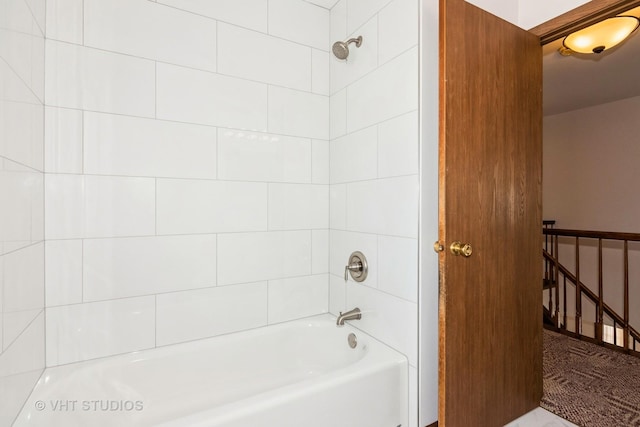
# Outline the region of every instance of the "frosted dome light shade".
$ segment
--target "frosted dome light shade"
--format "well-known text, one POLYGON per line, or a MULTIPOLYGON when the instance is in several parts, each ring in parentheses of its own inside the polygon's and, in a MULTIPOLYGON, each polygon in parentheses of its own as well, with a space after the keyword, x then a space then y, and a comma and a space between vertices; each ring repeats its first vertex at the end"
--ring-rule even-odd
POLYGON ((564 46, 574 52, 587 54, 596 53, 600 53, 606 49, 610 49, 620 43, 636 30, 640 24, 640 20, 633 16, 617 16, 602 21, 567 36, 563 41, 564 46))

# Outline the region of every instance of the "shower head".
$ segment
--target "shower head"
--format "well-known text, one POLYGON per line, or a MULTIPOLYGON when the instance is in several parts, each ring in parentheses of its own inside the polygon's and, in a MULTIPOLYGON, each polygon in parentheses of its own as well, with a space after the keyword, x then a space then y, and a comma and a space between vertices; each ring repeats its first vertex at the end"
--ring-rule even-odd
POLYGON ((345 42, 341 41, 335 42, 332 47, 332 52, 338 59, 343 60, 347 58, 349 54, 349 50, 348 45, 355 42, 356 47, 360 47, 362 43, 362 36, 358 36, 357 38, 351 38, 345 42))

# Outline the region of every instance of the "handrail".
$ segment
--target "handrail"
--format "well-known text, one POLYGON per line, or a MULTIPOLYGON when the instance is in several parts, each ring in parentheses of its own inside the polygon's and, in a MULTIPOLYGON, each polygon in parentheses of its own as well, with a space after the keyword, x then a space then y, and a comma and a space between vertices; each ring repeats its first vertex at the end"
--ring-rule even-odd
POLYGON ((568 237, 577 237, 612 240, 640 241, 640 234, 635 233, 615 232, 593 231, 549 228, 543 228, 543 234, 550 235, 568 237))
MULTIPOLYGON (((588 337, 582 334, 582 297, 586 297, 596 306, 595 337, 590 339, 602 344, 607 345, 603 338, 605 316, 612 319, 614 331, 618 331, 620 326, 624 334, 621 345, 626 352, 636 352, 636 344, 640 343, 640 333, 629 324, 629 241, 640 242, 640 234, 636 233, 598 231, 584 230, 562 229, 554 229, 555 221, 543 221, 543 232, 544 238, 543 256, 545 271, 543 289, 549 289, 549 303, 548 310, 557 329, 567 328, 567 280, 575 287, 575 326, 573 334, 582 337, 588 337), (624 292, 623 315, 619 314, 604 302, 602 253, 603 247, 602 240, 611 240, 623 242, 624 271, 624 292), (586 286, 580 279, 580 238, 598 240, 598 287, 597 294, 586 286), (570 237, 575 238, 575 271, 571 272, 559 262, 559 237, 570 237), (560 309, 560 283, 561 275, 563 280, 563 322, 559 321, 560 309)), ((614 333, 613 342, 614 347, 620 348, 617 342, 617 332, 614 333)))

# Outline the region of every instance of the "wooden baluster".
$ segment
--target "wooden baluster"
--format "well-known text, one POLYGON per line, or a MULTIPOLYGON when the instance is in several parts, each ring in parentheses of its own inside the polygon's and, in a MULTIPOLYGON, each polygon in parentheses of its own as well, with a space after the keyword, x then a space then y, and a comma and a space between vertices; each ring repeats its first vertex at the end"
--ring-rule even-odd
POLYGON ((576 237, 575 246, 575 262, 576 290, 575 294, 576 299, 575 304, 576 305, 575 316, 575 331, 577 334, 581 334, 581 307, 582 309, 581 299, 582 291, 580 281, 580 269, 579 262, 580 264, 579 249, 579 237, 576 237))
MULTIPOLYGON (((554 262, 553 266, 554 270, 553 278, 555 282, 556 311, 555 314, 555 326, 559 328, 559 308, 560 304, 559 299, 559 271, 558 262, 559 264, 558 255, 558 236, 552 236, 552 251, 553 251, 552 255, 554 262)), ((565 326, 566 324, 566 305, 565 307, 565 326)), ((565 280, 565 287, 566 285, 566 278, 565 280)), ((566 300, 566 293, 565 295, 565 302, 566 300)))
MULTIPOLYGON (((549 292, 549 296, 548 303, 549 314, 553 317, 553 288, 551 283, 552 277, 550 270, 553 268, 550 268, 550 261, 545 257, 543 257, 544 263, 544 270, 545 268, 544 277, 544 284, 547 288, 549 292)), ((548 245, 549 235, 545 234, 544 251, 549 254, 549 249, 548 245)), ((547 226, 545 223, 544 227, 546 230, 547 226)))
POLYGON ((629 348, 629 287, 629 275, 628 252, 628 241, 624 239, 624 323, 623 327, 624 335, 623 340, 624 348, 627 349, 629 348))
MULTIPOLYGON (((548 258, 543 258, 544 264, 544 278, 545 282, 550 278, 549 275, 549 263, 547 259, 548 258)), ((549 235, 545 234, 544 237, 544 251, 548 253, 548 245, 549 235)), ((547 229, 548 228, 546 223, 544 221, 543 223, 543 229, 547 229)))
POLYGON ((596 337, 599 342, 603 342, 603 267, 602 244, 602 239, 598 239, 598 301, 596 318, 597 320, 597 324, 596 337))
POLYGON ((567 330, 567 297, 566 280, 566 276, 563 276, 563 329, 567 330))

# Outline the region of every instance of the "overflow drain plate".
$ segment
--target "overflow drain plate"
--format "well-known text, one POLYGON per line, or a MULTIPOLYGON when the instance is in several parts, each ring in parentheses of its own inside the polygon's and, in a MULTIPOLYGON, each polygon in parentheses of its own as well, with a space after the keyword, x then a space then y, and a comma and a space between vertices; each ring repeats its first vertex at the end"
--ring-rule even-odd
POLYGON ((348 343, 351 348, 356 348, 357 344, 357 338, 355 334, 354 333, 350 333, 348 336, 348 343))

